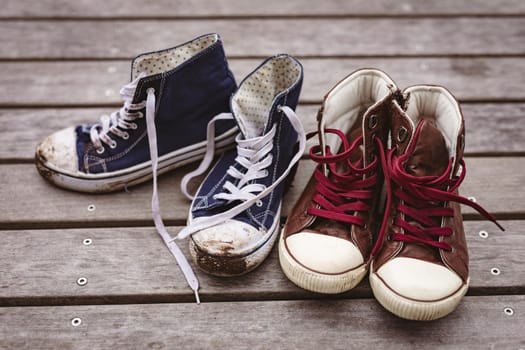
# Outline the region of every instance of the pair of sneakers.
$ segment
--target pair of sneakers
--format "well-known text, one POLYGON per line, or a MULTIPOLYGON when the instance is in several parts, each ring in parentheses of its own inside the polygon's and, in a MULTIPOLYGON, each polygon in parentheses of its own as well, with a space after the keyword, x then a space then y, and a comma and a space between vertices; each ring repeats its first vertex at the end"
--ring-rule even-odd
POLYGON ((417 320, 430 320, 442 317, 453 311, 467 291, 469 283, 468 254, 459 203, 471 206, 491 220, 496 220, 476 203, 458 195, 458 188, 465 175, 463 156, 464 142, 464 121, 458 102, 445 88, 437 86, 414 86, 401 91, 385 73, 374 69, 362 69, 348 76, 328 92, 318 114, 319 144, 310 150, 310 156, 318 165, 312 177, 288 218, 279 242, 279 256, 282 269, 289 279, 302 288, 321 293, 340 293, 352 289, 369 273, 370 284, 375 297, 384 307, 399 317, 417 320))
POLYGON ((219 34, 211 33, 170 49, 143 54, 133 59, 131 67, 131 82, 120 89, 124 105, 119 111, 101 118, 99 123, 71 127, 51 134, 36 149, 36 166, 42 176, 56 185, 67 189, 92 193, 109 192, 126 188, 153 178, 152 212, 156 228, 178 263, 198 300, 198 280, 174 240, 190 236, 190 250, 196 264, 205 271, 214 275, 231 276, 244 274, 259 265, 268 254, 279 233, 282 196, 293 177, 296 164, 304 152, 306 140, 302 124, 294 112, 299 98, 303 77, 302 65, 294 58, 284 54, 270 57, 245 78, 238 88, 228 65, 219 34), (206 171, 216 153, 223 153, 199 188, 191 206, 187 226, 173 239, 164 227, 160 214, 156 175, 202 158, 200 167, 182 180, 182 192, 189 197, 188 184, 191 178, 206 171))

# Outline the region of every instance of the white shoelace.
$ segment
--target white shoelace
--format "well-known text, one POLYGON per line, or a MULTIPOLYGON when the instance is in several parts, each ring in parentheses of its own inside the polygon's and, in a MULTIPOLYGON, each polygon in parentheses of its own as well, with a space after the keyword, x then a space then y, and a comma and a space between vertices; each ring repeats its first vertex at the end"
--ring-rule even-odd
MULTIPOLYGON (((302 123, 293 110, 287 106, 278 107, 287 117, 298 135, 299 147, 283 174, 268 187, 260 184, 247 184, 252 180, 267 176, 267 167, 271 165, 272 161, 270 152, 273 147, 272 141, 276 131, 275 124, 268 133, 259 137, 244 140, 240 134, 236 137, 238 157, 234 160, 246 170, 245 174, 231 166, 226 173, 239 180, 236 186, 228 180, 222 188, 226 191, 215 195, 215 198, 231 201, 238 200, 242 202, 224 212, 195 221, 180 231, 175 239, 183 239, 199 231, 222 223, 246 210, 266 196, 287 177, 293 167, 300 159, 305 149, 306 138, 302 123)), ((198 169, 186 175, 183 179, 181 185, 181 190, 188 198, 192 198, 187 189, 187 185, 192 178, 201 174, 209 167, 213 159, 214 149, 214 124, 216 120, 225 119, 234 119, 233 114, 219 114, 208 123, 208 140, 206 154, 198 169)))
POLYGON ((123 107, 118 111, 114 112, 109 116, 102 116, 99 123, 93 125, 90 130, 90 138, 98 153, 103 153, 104 149, 103 142, 113 149, 117 146, 117 142, 109 136, 109 132, 123 139, 129 139, 129 134, 121 129, 136 129, 137 125, 133 122, 138 118, 142 118, 143 116, 140 110, 144 108, 146 103, 145 101, 133 105, 132 102, 138 81, 145 75, 141 74, 134 80, 121 88, 120 95, 124 103, 123 107))
POLYGON ((154 88, 147 89, 147 99, 145 104, 146 108, 146 114, 147 132, 150 151, 150 155, 152 164, 153 180, 152 209, 153 217, 156 229, 169 250, 175 258, 179 267, 183 273, 188 284, 194 292, 197 304, 201 304, 198 292, 199 286, 199 282, 188 261, 180 249, 167 231, 161 217, 160 208, 158 197, 157 176, 158 160, 158 153, 155 120, 155 110, 156 100, 154 88))

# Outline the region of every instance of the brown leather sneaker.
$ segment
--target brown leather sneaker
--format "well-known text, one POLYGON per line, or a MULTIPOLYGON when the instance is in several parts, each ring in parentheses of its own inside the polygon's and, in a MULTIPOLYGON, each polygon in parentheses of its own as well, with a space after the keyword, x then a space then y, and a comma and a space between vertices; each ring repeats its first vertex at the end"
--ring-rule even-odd
POLYGON ((395 100, 392 105, 391 135, 392 147, 387 156, 386 182, 387 186, 387 200, 385 218, 372 253, 374 257, 370 271, 370 283, 376 299, 387 309, 399 317, 415 320, 432 320, 445 316, 454 310, 467 291, 469 283, 468 254, 459 203, 471 206, 491 220, 496 220, 476 203, 458 195, 458 188, 465 175, 465 165, 463 161, 464 137, 464 122, 461 110, 456 100, 446 89, 436 86, 415 86, 404 90, 406 98, 404 107, 395 100))
POLYGON ((364 69, 351 74, 329 91, 318 114, 320 144, 310 150, 310 157, 319 164, 307 186, 289 216, 280 238, 279 253, 281 267, 288 278, 302 288, 321 293, 340 293, 355 287, 366 274, 376 226, 378 205, 383 179, 379 154, 384 156, 389 129, 389 114, 391 101, 398 92, 393 81, 383 72, 371 69, 364 69))

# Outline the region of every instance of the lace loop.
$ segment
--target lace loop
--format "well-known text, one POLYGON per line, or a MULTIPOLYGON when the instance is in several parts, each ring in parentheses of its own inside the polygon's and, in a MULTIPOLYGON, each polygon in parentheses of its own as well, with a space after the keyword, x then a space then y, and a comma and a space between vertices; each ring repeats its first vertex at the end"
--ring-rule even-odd
MULTIPOLYGON (((351 162, 350 157, 363 144, 363 136, 356 138, 350 146, 344 133, 336 129, 325 129, 324 132, 337 135, 341 139, 342 147, 342 152, 333 155, 329 146, 325 146, 324 156, 320 145, 313 146, 310 150, 310 157, 319 164, 313 175, 317 181, 316 192, 312 198, 314 205, 307 209, 307 214, 314 216, 358 225, 364 227, 366 222, 356 213, 370 210, 370 205, 364 201, 372 200, 373 194, 372 188, 378 183, 378 174, 374 171, 377 167, 378 162, 376 158, 369 164, 364 166, 362 153, 357 161, 351 162), (337 168, 342 162, 344 167, 342 171, 337 168)), ((376 142, 381 143, 378 138, 376 142)))

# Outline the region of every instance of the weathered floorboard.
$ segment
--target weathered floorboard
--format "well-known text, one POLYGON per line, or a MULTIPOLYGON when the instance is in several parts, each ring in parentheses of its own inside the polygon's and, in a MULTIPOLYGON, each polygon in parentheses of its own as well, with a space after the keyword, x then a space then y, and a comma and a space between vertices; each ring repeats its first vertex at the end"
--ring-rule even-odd
MULTIPOLYGON (((319 103, 330 88, 347 75, 360 68, 378 68, 388 73, 400 88, 418 84, 432 84, 446 86, 460 101, 479 102, 506 102, 525 101, 525 75, 515 73, 525 70, 525 60, 518 58, 381 58, 305 59, 300 60, 304 66, 304 81, 300 101, 304 103, 319 103)), ((3 73, 0 77, 0 106, 18 107, 33 106, 105 106, 122 104, 118 93, 121 86, 129 82, 130 61, 106 61, 102 62, 82 61, 67 61, 65 62, 0 62, 0 69, 3 73)), ((231 59, 230 65, 238 83, 261 63, 261 59, 231 59)))
MULTIPOLYGON (((0 283, 0 305, 48 305, 169 302, 192 301, 193 296, 173 258, 155 232, 153 227, 113 228, 49 230, 22 230, 0 231, 0 269, 2 276, 0 283), (82 287, 75 282, 81 277, 88 278, 88 283, 82 287), (91 239, 91 245, 83 245, 83 239, 91 239)), ((525 274, 520 257, 525 238, 520 232, 524 221, 504 221, 507 232, 499 232, 490 223, 483 221, 465 221, 465 229, 469 245, 471 274, 470 295, 521 293, 525 292, 525 274), (483 238, 478 234, 482 229, 488 232, 488 238, 483 238), (491 273, 491 268, 498 268, 501 272, 498 276, 491 273)), ((203 301, 298 299, 303 298, 359 298, 372 296, 367 279, 356 288, 342 295, 330 296, 310 293, 295 286, 285 277, 279 266, 277 248, 275 247, 270 256, 257 270, 238 278, 220 278, 209 276, 197 270, 201 286, 200 294, 203 301)), ((186 239, 178 244, 189 258, 186 239)), ((181 227, 169 227, 174 236, 181 227)))
MULTIPOLYGON (((10 202, 4 201, 0 203, 0 228, 54 227, 88 227, 109 225, 114 226, 151 225, 151 187, 149 183, 140 185, 131 189, 130 194, 123 191, 117 193, 104 195, 82 194, 56 188, 41 178, 32 164, 2 164, 0 168, 0 198, 13 198, 10 202), (88 205, 96 205, 96 210, 88 212, 88 205)), ((489 158, 466 158, 468 174, 460 192, 465 196, 474 196, 490 212, 501 218, 525 218, 524 195, 525 173, 521 171, 523 160, 519 157, 507 157, 489 158)), ((181 176, 197 165, 193 165, 160 177, 159 186, 161 207, 164 219, 171 224, 182 224, 186 220, 189 201, 184 198, 179 189, 181 176)), ((308 180, 315 164, 308 160, 302 160, 294 185, 285 199, 282 214, 286 216, 308 180)), ((467 218, 479 217, 471 208, 463 208, 463 212, 467 218)), ((195 180, 192 184, 196 187, 200 180, 195 180)))
POLYGON ((387 312, 374 300, 295 301, 253 302, 242 303, 236 302, 193 304, 174 304, 48 307, 0 308, 0 346, 8 348, 71 349, 116 348, 134 349, 191 348, 266 349, 270 348, 311 349, 327 348, 332 349, 357 349, 370 348, 407 349, 423 343, 425 347, 435 349, 464 349, 468 348, 513 349, 522 348, 525 344, 523 335, 524 313, 517 311, 525 308, 525 296, 495 296, 489 297, 466 297, 455 312, 445 318, 431 323, 403 321, 387 312), (78 316, 82 321, 79 326, 73 328, 71 320, 78 316), (508 306, 516 310, 512 316, 507 315, 504 311, 508 306))
POLYGON ((525 4, 519 0, 501 0, 497 1, 475 0, 464 1, 450 0, 433 1, 405 0, 401 2, 394 2, 387 0, 371 0, 364 2, 360 0, 325 0, 318 2, 299 0, 288 1, 274 0, 267 0, 263 2, 247 2, 243 0, 223 0, 219 2, 180 0, 175 2, 170 0, 157 0, 148 2, 146 7, 143 0, 127 0, 125 6, 119 2, 98 0, 78 0, 73 2, 66 0, 41 0, 37 2, 26 0, 5 0, 0 14, 0 18, 49 18, 53 19, 62 18, 146 18, 150 17, 157 18, 226 17, 232 18, 249 16, 264 17, 328 16, 420 16, 425 15, 442 16, 489 15, 517 15, 525 13, 525 4))
POLYGON ((328 19, 311 18, 303 19, 263 19, 173 20, 151 21, 138 20, 90 21, 53 21, 49 20, 27 21, 5 21, 1 22, 0 39, 2 43, 1 59, 64 58, 123 58, 165 47, 177 45, 203 33, 218 32, 224 38, 227 55, 241 57, 264 56, 284 52, 300 56, 367 56, 476 55, 523 55, 525 51, 523 36, 525 17, 511 17, 504 20, 484 17, 474 18, 453 18, 378 18, 364 19, 360 18, 328 19))
MULTIPOLYGON (((0 150, 0 162, 4 163, 13 162, 33 162, 36 145, 48 135, 63 128, 88 122, 96 122, 102 114, 109 114, 119 107, 109 107, 107 108, 58 108, 0 109, 0 138, 3 142, 3 146, 0 150)), ((462 107, 467 128, 466 155, 474 154, 478 155, 487 154, 525 154, 525 141, 523 137, 525 133, 525 103, 506 104, 482 103, 464 103, 462 107)), ((300 105, 297 110, 306 131, 312 131, 317 129, 316 115, 319 105, 300 105)))

